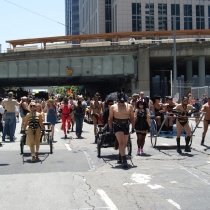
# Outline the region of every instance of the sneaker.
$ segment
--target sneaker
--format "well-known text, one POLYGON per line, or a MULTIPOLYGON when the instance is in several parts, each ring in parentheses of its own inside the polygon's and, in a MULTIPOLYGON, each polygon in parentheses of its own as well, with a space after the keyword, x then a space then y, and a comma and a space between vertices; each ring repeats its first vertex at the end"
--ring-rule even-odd
POLYGON ((139 156, 140 155, 140 151, 138 149, 136 155, 139 156))
POLYGON ((191 150, 189 146, 185 147, 185 152, 191 152, 191 150))
POLYGON ((182 150, 179 148, 177 148, 177 152, 180 153, 182 153, 182 150))
POLYGON ((70 130, 67 130, 68 135, 70 132, 70 130))

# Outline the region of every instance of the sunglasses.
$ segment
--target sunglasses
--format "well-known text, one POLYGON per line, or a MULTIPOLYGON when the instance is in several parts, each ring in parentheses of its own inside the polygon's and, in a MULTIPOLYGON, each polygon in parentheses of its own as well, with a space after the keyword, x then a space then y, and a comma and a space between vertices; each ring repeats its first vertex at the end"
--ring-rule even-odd
POLYGON ((36 107, 36 105, 32 105, 29 107, 33 108, 31 107, 36 107))

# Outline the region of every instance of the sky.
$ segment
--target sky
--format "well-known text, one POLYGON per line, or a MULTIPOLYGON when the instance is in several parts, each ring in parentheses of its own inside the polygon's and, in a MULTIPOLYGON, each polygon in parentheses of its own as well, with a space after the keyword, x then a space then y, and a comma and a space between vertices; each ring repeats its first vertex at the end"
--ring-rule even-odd
POLYGON ((10 44, 6 43, 6 40, 14 40, 19 39, 34 38, 56 36, 61 36, 65 35, 65 0, 0 0, 0 36, 1 52, 7 51, 5 50, 10 47, 10 44), (33 13, 38 13, 38 15, 33 13))

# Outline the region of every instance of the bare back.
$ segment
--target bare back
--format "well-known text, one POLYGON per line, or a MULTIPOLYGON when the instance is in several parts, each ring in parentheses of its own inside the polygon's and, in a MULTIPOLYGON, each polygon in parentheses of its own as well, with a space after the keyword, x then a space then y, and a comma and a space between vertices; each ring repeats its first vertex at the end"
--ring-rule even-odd
POLYGON ((120 106, 117 102, 117 104, 115 104, 110 107, 109 116, 111 118, 124 119, 132 118, 134 114, 133 111, 133 106, 129 104, 125 103, 121 105, 120 103, 120 106))
POLYGON ((201 112, 205 112, 205 120, 210 120, 210 107, 208 103, 204 104, 202 107, 201 112))

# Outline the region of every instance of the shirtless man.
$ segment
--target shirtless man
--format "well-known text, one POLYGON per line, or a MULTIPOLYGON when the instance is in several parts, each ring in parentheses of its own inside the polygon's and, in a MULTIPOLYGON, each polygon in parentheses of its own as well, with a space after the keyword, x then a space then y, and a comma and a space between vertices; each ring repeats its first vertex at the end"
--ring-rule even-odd
POLYGON ((210 97, 208 97, 208 102, 203 105, 201 111, 201 112, 205 112, 205 117, 203 121, 203 125, 204 125, 202 136, 201 145, 204 145, 205 136, 208 129, 208 127, 210 123, 210 97))
POLYGON ((129 136, 129 121, 131 122, 132 126, 132 134, 134 131, 134 116, 133 107, 132 105, 125 102, 126 101, 124 92, 118 92, 118 103, 115 104, 110 107, 109 116, 109 129, 114 131, 116 137, 119 144, 119 159, 118 163, 122 163, 122 168, 126 168, 128 167, 126 158, 125 154, 125 150, 129 136))
POLYGON ((99 99, 99 95, 97 92, 94 97, 94 99, 95 100, 91 101, 90 106, 91 118, 93 122, 94 126, 95 144, 97 141, 97 124, 103 124, 103 121, 101 116, 101 112, 103 112, 103 104, 97 99, 99 99))
POLYGON ((173 112, 177 114, 176 126, 177 132, 177 151, 178 153, 182 153, 181 149, 180 148, 180 138, 182 130, 182 128, 184 129, 187 135, 185 138, 186 144, 185 148, 185 152, 191 152, 189 145, 190 139, 191 131, 188 120, 188 116, 189 116, 196 111, 194 107, 193 106, 189 104, 189 101, 187 97, 183 97, 181 103, 177 105, 173 108, 173 112))

